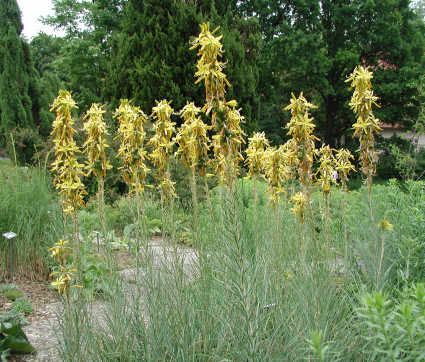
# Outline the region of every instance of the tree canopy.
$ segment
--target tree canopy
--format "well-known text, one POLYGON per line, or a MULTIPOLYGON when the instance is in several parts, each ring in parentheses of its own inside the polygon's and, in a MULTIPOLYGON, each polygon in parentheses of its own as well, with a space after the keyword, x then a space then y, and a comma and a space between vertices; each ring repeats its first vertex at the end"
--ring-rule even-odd
POLYGON ((260 126, 274 134, 276 140, 280 139, 276 115, 285 117, 280 110, 290 96, 290 92, 304 91, 319 107, 315 115, 323 139, 326 143, 335 144, 341 135, 350 129, 353 119, 348 107, 349 92, 344 81, 357 64, 363 64, 371 67, 375 75, 375 92, 380 98, 381 110, 375 113, 386 123, 403 123, 415 116, 415 109, 409 100, 416 89, 415 81, 422 72, 423 40, 423 23, 418 21, 407 0, 382 0, 378 1, 362 0, 318 0, 264 1, 248 0, 240 3, 239 10, 246 16, 253 16, 259 19, 263 36, 263 44, 261 56, 261 80, 260 85, 263 106, 260 126))

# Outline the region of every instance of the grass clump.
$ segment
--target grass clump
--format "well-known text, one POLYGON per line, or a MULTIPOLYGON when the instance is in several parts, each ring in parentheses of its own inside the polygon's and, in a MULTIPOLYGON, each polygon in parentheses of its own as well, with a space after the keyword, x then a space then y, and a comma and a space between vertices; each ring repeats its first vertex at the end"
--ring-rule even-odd
POLYGON ((15 289, 10 289, 3 292, 3 293, 9 300, 14 301, 19 298, 23 296, 23 292, 15 289))

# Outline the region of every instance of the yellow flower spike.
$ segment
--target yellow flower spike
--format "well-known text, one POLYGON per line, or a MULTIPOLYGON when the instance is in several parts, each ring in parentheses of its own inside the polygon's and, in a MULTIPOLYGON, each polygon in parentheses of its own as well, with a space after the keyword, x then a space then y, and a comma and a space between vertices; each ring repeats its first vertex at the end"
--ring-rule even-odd
POLYGON ((238 103, 234 100, 228 101, 225 100, 226 86, 230 86, 224 73, 225 63, 218 60, 224 52, 220 41, 222 36, 213 36, 218 29, 211 32, 209 23, 205 23, 201 25, 201 31, 198 37, 193 41, 191 50, 199 47, 198 54, 197 71, 194 75, 198 78, 196 82, 204 81, 206 96, 206 103, 202 110, 207 115, 211 112, 211 123, 215 132, 217 137, 212 139, 212 145, 214 152, 213 164, 220 184, 231 182, 233 175, 239 174, 239 164, 243 159, 241 151, 241 147, 244 142, 244 134, 239 124, 244 121, 244 117, 240 114, 240 110, 236 109, 238 103))
POLYGON ((291 111, 291 119, 286 126, 289 130, 287 134, 292 136, 292 142, 288 144, 287 149, 296 152, 296 155, 292 154, 288 155, 289 160, 290 159, 292 171, 298 170, 297 171, 305 191, 311 192, 312 180, 312 176, 313 156, 315 148, 315 140, 320 140, 312 134, 315 127, 314 123, 312 123, 313 119, 309 117, 309 111, 314 108, 318 108, 316 106, 308 102, 302 92, 298 98, 292 93, 290 103, 290 104, 283 109, 291 111))
POLYGON ((320 159, 320 164, 318 170, 315 175, 318 185, 321 185, 323 193, 328 194, 331 190, 331 185, 337 185, 337 179, 335 176, 336 166, 337 166, 335 158, 333 154, 334 149, 331 149, 329 145, 323 145, 320 150, 316 152, 320 159), (316 176, 319 175, 319 177, 316 176))
POLYGON ((70 286, 71 287, 75 287, 82 288, 81 286, 77 285, 72 285, 72 281, 75 275, 76 270, 74 266, 67 266, 65 267, 61 266, 59 271, 53 273, 49 276, 53 276, 57 275, 55 281, 51 282, 51 285, 57 289, 60 294, 64 294, 68 295, 70 286))
POLYGON ((62 199, 63 211, 66 214, 75 214, 77 209, 84 205, 83 198, 87 193, 84 189, 84 187, 80 180, 80 176, 84 175, 82 170, 83 166, 77 162, 75 153, 80 152, 72 136, 76 131, 72 128, 73 122, 71 116, 72 108, 78 108, 75 102, 71 97, 71 92, 64 90, 60 90, 58 96, 54 101, 51 111, 56 111, 57 116, 53 124, 53 129, 51 134, 55 136, 54 140, 56 161, 52 163, 52 171, 55 172, 54 179, 55 188, 60 190, 59 193, 62 199))
MULTIPOLYGON (((156 180, 160 182, 159 186, 164 193, 164 197, 167 198, 175 195, 173 184, 169 178, 170 176, 167 170, 169 159, 172 153, 172 148, 174 144, 172 137, 175 132, 175 123, 170 121, 171 116, 174 112, 170 105, 171 101, 161 100, 153 109, 152 116, 157 121, 153 124, 155 135, 149 140, 148 144, 152 145, 153 150, 150 156, 151 162, 157 167, 157 171, 155 175, 156 180)), ((191 110, 195 112, 197 110, 191 110)))
POLYGON ((356 172, 354 165, 352 164, 350 160, 354 160, 354 156, 346 149, 341 149, 337 152, 336 157, 336 169, 341 180, 344 183, 348 180, 348 176, 351 170, 352 171, 356 172))
POLYGON ((197 114, 202 110, 191 103, 187 103, 180 113, 185 121, 182 125, 175 139, 175 142, 179 147, 175 155, 177 156, 181 156, 182 161, 186 167, 197 167, 199 163, 203 165, 199 171, 204 175, 209 164, 208 151, 210 147, 209 143, 210 143, 207 133, 212 127, 205 124, 197 114))
POLYGON ((222 36, 215 37, 213 34, 220 28, 216 28, 212 33, 210 30, 210 23, 205 23, 201 25, 201 32, 197 38, 192 43, 193 46, 190 49, 200 48, 198 52, 199 57, 200 57, 196 65, 198 70, 194 75, 198 78, 196 84, 204 80, 206 92, 207 103, 204 109, 208 114, 212 107, 212 102, 214 98, 219 98, 226 93, 225 86, 231 86, 222 70, 225 68, 225 63, 218 61, 218 58, 222 56, 223 51, 221 41, 222 36))
POLYGON ((131 101, 124 99, 120 102, 120 107, 116 109, 114 117, 118 119, 120 125, 118 130, 118 134, 115 139, 121 138, 121 142, 117 157, 120 157, 124 165, 120 168, 124 180, 130 188, 130 194, 138 190, 143 193, 146 186, 146 178, 150 170, 145 164, 149 159, 145 146, 146 133, 144 127, 148 117, 139 107, 135 107, 131 105, 131 101))
POLYGON ((385 217, 378 222, 378 228, 379 228, 384 232, 393 230, 393 224, 391 224, 385 217))
POLYGON ((303 192, 299 192, 288 200, 293 203, 294 203, 294 207, 289 209, 296 215, 297 215, 301 222, 305 222, 307 206, 307 200, 303 192))
POLYGON ((268 188, 265 193, 269 193, 269 199, 273 205, 279 202, 279 198, 281 193, 286 193, 283 187, 283 185, 289 178, 290 171, 287 160, 287 155, 284 147, 280 146, 278 149, 275 147, 269 147, 265 150, 263 160, 263 166, 261 170, 263 178, 268 182, 268 188))
POLYGON ((106 125, 103 120, 103 114, 105 112, 100 105, 94 103, 85 115, 84 119, 89 119, 84 124, 83 130, 87 131, 88 137, 83 146, 84 148, 83 153, 87 153, 88 160, 85 167, 88 171, 88 176, 91 172, 97 177, 105 178, 107 170, 112 168, 112 167, 106 157, 105 149, 109 147, 106 141, 107 130, 106 129, 106 125))
POLYGON ((245 152, 246 152, 247 157, 245 161, 245 165, 247 165, 249 169, 248 176, 258 176, 263 166, 263 162, 266 156, 265 152, 265 148, 270 147, 269 142, 266 138, 264 132, 257 132, 250 138, 248 138, 249 143, 247 148, 245 152))
POLYGON ((64 246, 70 242, 68 240, 60 239, 59 242, 55 243, 53 247, 47 250, 52 253, 51 256, 55 258, 58 263, 63 263, 72 253, 73 249, 69 247, 64 246))
POLYGON ((359 159, 361 166, 361 171, 365 174, 368 187, 370 189, 372 182, 372 178, 376 170, 377 154, 374 148, 374 133, 379 134, 380 128, 380 121, 373 114, 372 105, 379 106, 376 102, 379 99, 373 94, 371 80, 374 74, 367 68, 359 65, 348 78, 345 82, 351 82, 350 89, 354 87, 354 90, 350 104, 351 109, 357 114, 357 121, 353 125, 354 133, 353 137, 359 134, 360 144, 360 155, 359 159))

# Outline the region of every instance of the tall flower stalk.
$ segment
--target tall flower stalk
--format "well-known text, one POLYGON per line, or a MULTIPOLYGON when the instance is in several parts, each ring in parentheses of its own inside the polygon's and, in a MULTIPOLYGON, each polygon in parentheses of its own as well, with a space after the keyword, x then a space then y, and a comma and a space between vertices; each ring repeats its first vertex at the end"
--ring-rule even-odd
POLYGON ((373 174, 375 174, 378 155, 374 148, 375 134, 379 134, 380 128, 380 121, 374 115, 372 109, 373 105, 378 106, 376 102, 379 99, 373 93, 371 81, 373 74, 368 68, 362 66, 358 66, 345 82, 351 82, 350 89, 355 88, 349 105, 357 117, 356 123, 353 124, 354 133, 353 137, 359 135, 360 146, 359 153, 359 158, 361 169, 366 179, 368 205, 373 234, 374 250, 377 251, 377 242, 375 224, 375 220, 372 207, 372 198, 371 194, 373 174))
POLYGON ((292 136, 293 142, 293 146, 297 153, 297 163, 298 175, 303 188, 303 192, 307 197, 309 202, 312 189, 312 184, 313 180, 312 175, 312 168, 314 160, 315 141, 319 139, 312 134, 316 124, 312 123, 313 119, 309 117, 309 110, 318 107, 308 102, 302 92, 298 98, 293 93, 289 105, 283 109, 291 111, 291 119, 287 125, 289 130, 287 134, 292 136))
POLYGON ((325 216, 324 214, 325 222, 326 246, 326 254, 329 258, 330 244, 330 206, 331 190, 331 186, 337 184, 337 180, 335 176, 335 172, 336 162, 333 152, 329 145, 324 145, 317 151, 317 155, 321 158, 319 159, 320 163, 318 169, 316 173, 317 184, 321 186, 323 195, 325 202, 325 216))
POLYGON ((274 210, 274 215, 275 237, 274 244, 276 256, 280 254, 281 247, 280 242, 280 237, 279 208, 281 195, 287 195, 284 186, 285 182, 288 180, 290 172, 287 161, 287 153, 284 146, 280 146, 279 148, 273 147, 267 147, 265 150, 262 165, 262 175, 268 184, 267 192, 269 196, 269 204, 274 210))
POLYGON ((239 164, 243 159, 241 152, 241 147, 244 142, 244 133, 241 127, 241 123, 244 122, 244 118, 237 107, 238 103, 234 100, 227 102, 225 98, 226 90, 226 86, 230 86, 225 74, 223 71, 225 67, 225 63, 219 60, 223 54, 223 47, 220 41, 223 36, 214 36, 218 28, 211 32, 209 28, 209 23, 205 23, 201 25, 201 32, 197 38, 193 41, 191 50, 199 47, 198 54, 197 71, 194 75, 198 78, 196 83, 204 81, 206 96, 206 103, 202 109, 207 115, 211 113, 212 128, 216 134, 212 137, 212 143, 214 154, 214 164, 215 170, 221 184, 229 184, 234 182, 239 169, 239 164))
POLYGON ((346 200, 345 196, 347 192, 347 182, 350 171, 355 171, 355 167, 350 161, 355 159, 352 154, 348 150, 344 149, 340 149, 336 155, 336 169, 339 178, 341 182, 341 187, 343 215, 344 235, 344 247, 345 245, 344 261, 347 266, 348 261, 348 249, 349 247, 346 214, 346 200))
MULTIPOLYGON (((136 198, 137 218, 135 223, 139 241, 145 237, 143 194, 147 186, 146 182, 146 178, 150 170, 146 165, 148 158, 147 152, 145 146, 145 141, 146 133, 144 129, 144 125, 147 120, 147 116, 141 111, 139 107, 132 106, 128 100, 124 99, 116 110, 114 117, 118 118, 119 124, 118 134, 116 138, 120 138, 121 142, 117 157, 120 157, 123 163, 121 168, 122 175, 130 190, 129 195, 131 204, 131 196, 134 194, 136 198)), ((147 247, 147 242, 144 246, 147 247)))
POLYGON ((266 155, 265 150, 269 146, 269 142, 266 138, 264 132, 258 132, 248 139, 249 142, 246 151, 246 158, 245 163, 248 167, 248 177, 251 177, 253 182, 254 206, 254 224, 255 236, 256 248, 257 248, 259 239, 258 238, 258 232, 259 228, 258 219, 258 188, 257 183, 260 176, 263 168, 263 164, 266 155))
POLYGON ((71 92, 64 90, 59 90, 59 95, 54 101, 50 111, 56 111, 57 116, 53 124, 53 129, 51 133, 54 137, 54 148, 56 159, 52 164, 52 170, 54 173, 54 183, 62 200, 62 205, 65 222, 68 217, 72 218, 73 230, 73 239, 74 261, 78 269, 80 258, 80 243, 78 235, 77 210, 85 204, 83 198, 87 193, 80 178, 84 175, 83 170, 84 165, 78 162, 76 155, 80 151, 74 140, 73 135, 76 131, 73 127, 74 123, 72 119, 71 112, 73 108, 77 108, 76 103, 71 96, 71 92))
MULTIPOLYGON (((317 271, 318 257, 318 247, 315 235, 315 228, 313 216, 313 212, 311 202, 311 195, 313 187, 313 167, 315 147, 315 141, 319 139, 313 135, 315 126, 312 119, 309 115, 310 110, 317 107, 306 100, 302 92, 298 98, 293 94, 289 105, 283 110, 289 110, 292 116, 287 126, 289 130, 287 135, 292 135, 292 146, 296 153, 296 162, 298 175, 302 187, 302 191, 299 195, 299 200, 305 199, 306 214, 310 228, 310 239, 313 246, 313 276, 315 292, 315 312, 316 326, 318 330, 320 308, 319 304, 317 271)), ((303 253, 303 265, 305 262, 305 253, 303 253)), ((302 221, 302 228, 303 228, 305 221, 302 221)), ((304 200, 301 202, 304 204, 304 200)))
POLYGON ((385 249, 385 234, 393 229, 393 225, 385 218, 382 218, 378 224, 378 228, 381 229, 381 250, 379 262, 379 266, 376 275, 376 283, 375 287, 377 291, 378 290, 382 272, 383 261, 384 257, 385 249))
POLYGON ((107 240, 107 234, 105 218, 104 185, 107 170, 113 168, 107 159, 105 150, 108 146, 106 139, 107 131, 105 122, 103 120, 103 115, 105 112, 99 104, 92 104, 91 108, 87 112, 85 118, 87 120, 84 124, 84 130, 88 133, 86 142, 82 146, 86 148, 82 152, 87 154, 87 159, 85 167, 88 171, 87 175, 93 174, 96 178, 98 182, 98 190, 97 194, 99 215, 102 229, 103 239, 106 244, 107 240))
POLYGON ((165 237, 166 218, 165 213, 166 208, 170 211, 171 229, 173 244, 175 240, 174 219, 174 206, 175 190, 174 186, 175 182, 172 181, 169 169, 169 160, 172 153, 172 149, 174 145, 173 136, 175 132, 175 122, 171 122, 171 116, 174 111, 167 100, 162 100, 154 107, 151 116, 156 120, 153 125, 155 133, 148 144, 152 145, 153 150, 150 156, 151 161, 156 167, 155 179, 159 182, 160 198, 161 196, 163 232, 165 237))
POLYGON ((206 125, 198 115, 202 111, 192 103, 187 103, 180 113, 184 121, 177 134, 175 141, 178 146, 178 151, 174 154, 182 159, 183 164, 191 170, 191 187, 194 221, 194 230, 197 235, 199 232, 199 220, 197 188, 197 173, 203 177, 206 173, 209 161, 208 157, 209 143, 210 142, 207 133, 211 128, 211 126, 206 125))
POLYGON ((362 66, 358 66, 345 82, 351 82, 350 89, 354 88, 353 95, 349 104, 357 117, 356 123, 353 124, 354 133, 353 137, 359 134, 360 147, 359 151, 360 155, 359 159, 361 166, 361 170, 364 174, 366 178, 365 182, 367 186, 369 195, 371 191, 373 174, 375 174, 378 155, 374 147, 374 134, 378 134, 381 131, 379 119, 375 118, 372 109, 373 105, 378 106, 376 102, 379 99, 373 93, 371 81, 373 74, 368 68, 362 66))

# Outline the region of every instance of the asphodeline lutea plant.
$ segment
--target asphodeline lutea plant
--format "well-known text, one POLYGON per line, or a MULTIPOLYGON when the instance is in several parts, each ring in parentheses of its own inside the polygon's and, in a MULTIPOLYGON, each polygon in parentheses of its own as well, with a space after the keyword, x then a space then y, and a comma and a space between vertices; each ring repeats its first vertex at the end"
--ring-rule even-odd
POLYGON ((269 142, 266 137, 264 132, 257 132, 250 138, 248 138, 248 146, 245 152, 246 152, 245 165, 248 166, 248 175, 254 178, 259 176, 262 168, 265 157, 265 150, 270 146, 269 142))
POLYGON ((372 109, 373 105, 378 106, 376 102, 379 99, 373 93, 371 81, 373 74, 368 67, 358 66, 345 82, 351 82, 350 89, 355 88, 349 105, 357 117, 356 123, 353 124, 354 133, 353 137, 359 135, 360 142, 359 159, 361 165, 361 169, 366 178, 366 182, 369 192, 372 185, 372 178, 376 170, 376 164, 378 155, 374 147, 375 134, 379 134, 380 128, 380 121, 374 115, 372 109))
POLYGON ((104 207, 104 184, 107 170, 111 169, 112 167, 106 156, 106 150, 109 146, 106 141, 107 129, 105 122, 103 120, 103 115, 105 112, 99 104, 93 103, 91 107, 87 112, 84 118, 88 120, 84 124, 83 130, 87 132, 87 139, 83 146, 85 147, 83 151, 87 156, 86 165, 85 167, 88 171, 87 175, 93 174, 98 179, 98 190, 97 194, 98 200, 98 206, 104 241, 107 237, 104 207))
POLYGON ((59 242, 55 243, 53 248, 47 249, 55 259, 59 266, 59 270, 49 275, 52 276, 56 276, 56 279, 50 284, 57 289, 59 293, 64 294, 69 300, 69 291, 71 287, 81 288, 81 286, 73 284, 73 280, 76 271, 75 267, 71 265, 66 265, 69 258, 73 253, 73 248, 66 246, 69 242, 68 240, 60 239, 59 242))
POLYGON ((304 223, 306 219, 307 203, 307 199, 302 191, 300 191, 290 198, 288 202, 293 203, 294 206, 290 209, 299 219, 301 223, 304 223))
POLYGON ((168 170, 169 161, 174 144, 173 136, 175 132, 175 122, 171 122, 171 116, 174 111, 167 100, 163 100, 157 103, 157 106, 153 107, 151 116, 156 120, 153 124, 155 135, 150 139, 148 144, 152 145, 152 151, 150 155, 151 162, 155 165, 157 169, 155 175, 156 180, 160 183, 160 189, 162 193, 161 197, 164 202, 175 196, 174 182, 172 182, 170 174, 168 170))
POLYGON ((120 138, 121 141, 117 156, 122 159, 123 165, 120 169, 124 180, 130 188, 130 194, 136 193, 143 194, 146 187, 146 178, 150 170, 146 164, 149 159, 145 145, 145 141, 146 133, 144 129, 144 125, 147 121, 147 117, 139 107, 132 106, 130 100, 122 99, 119 108, 116 109, 114 116, 118 119, 119 123, 118 135, 114 139, 120 138))
POLYGON ((257 179, 261 176, 261 172, 266 155, 266 148, 270 147, 269 141, 267 139, 264 132, 256 132, 252 137, 248 139, 248 146, 246 150, 246 154, 245 165, 248 166, 248 178, 251 177, 253 182, 254 204, 254 226, 256 243, 258 243, 258 192, 257 179))
POLYGON ((289 176, 290 171, 286 160, 287 154, 283 145, 278 148, 268 146, 265 151, 262 163, 261 174, 268 184, 268 188, 266 191, 269 197, 269 204, 273 207, 274 213, 274 225, 275 229, 274 236, 274 242, 275 254, 276 256, 280 255, 281 249, 280 234, 280 223, 279 206, 281 194, 287 195, 284 186, 289 176))
MULTIPOLYGON (((83 170, 84 165, 79 163, 76 157, 76 153, 80 152, 72 135, 76 132, 73 127, 73 123, 71 112, 73 108, 77 108, 76 103, 71 96, 71 92, 64 90, 59 90, 59 95, 54 101, 50 111, 56 111, 56 118, 53 124, 53 131, 50 133, 55 136, 54 141, 54 145, 56 159, 52 164, 52 170, 54 173, 54 182, 62 200, 62 205, 65 218, 71 216, 73 224, 73 245, 74 261, 78 266, 79 260, 79 245, 77 218, 76 214, 78 209, 84 205, 83 196, 87 194, 81 181, 81 177, 84 175, 83 170)), ((68 296, 69 286, 72 285, 72 279, 73 273, 77 270, 73 267, 60 265, 60 270, 51 275, 57 277, 53 285, 57 287, 59 291, 64 293, 68 296)), ((70 249, 63 249, 66 242, 62 240, 53 247, 62 248, 62 252, 57 251, 55 255, 59 255, 70 249)))
POLYGON ((349 262, 348 259, 348 250, 349 246, 348 239, 348 231, 346 217, 346 203, 345 194, 347 191, 347 184, 349 173, 352 171, 356 171, 354 166, 351 162, 351 160, 354 160, 354 156, 346 149, 339 149, 336 154, 336 169, 338 178, 341 182, 342 188, 342 202, 343 214, 344 236, 345 252, 344 259, 347 266, 349 262))
POLYGON ((214 31, 210 32, 210 23, 204 23, 200 25, 201 31, 198 37, 193 42, 190 50, 196 49, 199 45, 200 48, 198 52, 199 58, 196 65, 198 70, 194 75, 198 78, 194 84, 200 83, 203 79, 204 81, 206 93, 206 103, 202 111, 208 114, 211 110, 213 106, 213 102, 223 98, 226 92, 225 87, 230 85, 223 71, 226 64, 218 59, 222 57, 223 50, 223 46, 220 41, 223 35, 215 36, 213 35, 219 30, 218 26, 214 31))
POLYGON ((202 110, 193 103, 188 102, 181 111, 180 114, 184 121, 175 138, 175 142, 178 146, 178 150, 176 151, 175 155, 181 158, 183 164, 187 167, 198 171, 201 176, 205 174, 208 167, 209 160, 208 155, 208 151, 210 147, 210 141, 207 133, 212 127, 205 124, 198 115, 202 110))
POLYGON ((349 173, 352 171, 356 172, 354 165, 351 162, 351 160, 354 160, 354 157, 349 150, 345 149, 339 149, 336 154, 336 167, 337 175, 342 184, 342 188, 344 192, 347 190, 347 184, 349 173))
POLYGON ((55 259, 58 264, 64 265, 73 252, 73 248, 66 246, 69 242, 69 241, 64 239, 60 239, 59 242, 55 243, 53 247, 47 250, 51 252, 51 256, 55 259))
POLYGON ((194 227, 196 234, 199 230, 198 219, 198 204, 196 180, 197 170, 200 176, 205 176, 209 164, 208 151, 210 147, 210 141, 207 133, 211 128, 211 126, 206 125, 198 115, 201 111, 200 107, 196 107, 194 103, 187 102, 180 114, 184 121, 175 138, 175 142, 178 146, 175 156, 180 157, 184 165, 191 170, 191 186, 192 200, 194 211, 194 227))
MULTIPOLYGON (((119 123, 118 135, 114 139, 120 138, 121 141, 117 156, 122 160, 123 166, 118 169, 121 169, 123 178, 129 187, 129 191, 130 205, 132 205, 131 199, 135 194, 137 213, 137 217, 134 216, 138 241, 144 237, 144 219, 143 194, 146 187, 150 187, 146 183, 146 178, 150 170, 146 164, 149 159, 145 144, 146 133, 144 127, 147 117, 142 110, 138 107, 131 105, 131 100, 123 99, 115 112, 114 117, 118 119, 119 123)), ((139 247, 139 243, 137 243, 137 248, 139 247)), ((148 243, 145 243, 146 248, 148 243)))
POLYGON ((173 110, 170 104, 167 100, 162 100, 153 108, 151 116, 156 120, 153 124, 155 135, 150 139, 148 144, 152 145, 152 151, 150 155, 151 162, 156 166, 155 178, 159 183, 159 187, 161 202, 161 209, 163 233, 165 236, 166 223, 165 210, 166 206, 170 213, 172 240, 174 242, 175 233, 174 226, 174 199, 176 195, 174 186, 175 182, 172 181, 169 169, 169 161, 174 144, 173 135, 175 132, 175 122, 170 121, 173 110))
POLYGON ((288 106, 283 109, 291 111, 291 119, 286 126, 289 130, 287 134, 292 136, 293 140, 292 144, 292 148, 296 150, 297 154, 296 161, 299 178, 301 182, 305 196, 309 199, 311 193, 313 177, 312 176, 312 168, 314 160, 315 141, 319 139, 312 134, 316 124, 312 123, 313 119, 309 117, 309 111, 314 108, 318 108, 316 106, 308 102, 302 92, 298 98, 292 93, 292 97, 288 106))
MULTIPOLYGON (((353 125, 354 133, 353 137, 359 135, 360 146, 359 153, 359 159, 362 171, 366 178, 368 205, 372 227, 374 252, 378 250, 374 216, 373 212, 371 192, 373 175, 375 174, 378 155, 374 148, 375 134, 379 134, 380 128, 380 121, 374 115, 372 109, 373 105, 378 106, 376 102, 378 98, 373 93, 371 81, 373 74, 368 68, 362 66, 358 66, 345 82, 351 82, 350 89, 355 88, 349 105, 356 115, 357 119, 353 125)), ((379 263, 376 261, 375 265, 379 263)))
POLYGON ((337 174, 335 173, 337 164, 333 152, 334 150, 328 145, 323 144, 320 149, 316 150, 316 154, 319 159, 319 166, 317 171, 315 175, 317 185, 321 185, 322 191, 326 198, 329 194, 331 190, 331 185, 337 185, 337 174))
POLYGON ((280 148, 272 147, 267 147, 264 152, 264 156, 262 159, 262 166, 261 170, 263 178, 267 181, 268 185, 267 193, 269 194, 269 200, 272 206, 277 206, 279 203, 281 194, 286 194, 284 187, 285 182, 288 180, 290 173, 290 169, 287 160, 288 154, 283 146, 278 147, 280 148))
POLYGON ((86 168, 88 171, 87 175, 93 173, 95 177, 102 179, 106 177, 107 170, 113 168, 107 159, 105 150, 109 147, 106 140, 107 128, 102 116, 105 112, 99 104, 93 103, 91 107, 87 112, 84 118, 88 120, 83 125, 83 130, 87 132, 87 139, 83 146, 84 148, 83 153, 87 154, 86 168))
POLYGON ((226 87, 230 85, 223 70, 226 64, 218 59, 222 57, 223 51, 223 47, 220 41, 222 36, 213 36, 219 28, 211 32, 209 23, 205 23, 201 25, 201 32, 197 38, 193 41, 191 49, 199 48, 198 53, 197 71, 194 75, 198 78, 196 84, 204 80, 206 95, 206 103, 202 109, 207 115, 211 112, 211 121, 213 129, 216 133, 212 138, 212 145, 214 153, 214 167, 220 183, 228 183, 233 182, 234 178, 238 173, 239 167, 239 162, 243 160, 241 152, 241 147, 244 142, 244 133, 240 125, 244 118, 237 107, 238 103, 234 100, 227 102, 225 98, 226 87))
POLYGON ((71 109, 77 108, 76 103, 71 96, 71 92, 64 90, 59 90, 59 95, 54 101, 53 105, 50 111, 56 111, 57 116, 53 124, 53 129, 51 134, 55 136, 54 140, 54 147, 56 159, 52 164, 52 170, 54 173, 54 182, 61 196, 64 214, 76 216, 77 209, 84 205, 83 197, 87 194, 81 181, 81 178, 84 174, 83 169, 84 165, 79 163, 76 157, 76 153, 80 152, 72 135, 76 132, 73 127, 74 123, 71 116, 71 109))
POLYGON ((333 149, 328 145, 324 145, 318 150, 316 150, 316 154, 319 158, 320 163, 317 171, 315 175, 316 179, 316 184, 321 186, 325 202, 325 211, 324 215, 325 221, 326 247, 326 252, 329 257, 330 243, 330 201, 331 185, 337 185, 337 181, 336 160, 333 153, 333 149))
POLYGON ((59 293, 65 295, 69 303, 69 293, 71 287, 78 288, 83 288, 79 285, 73 284, 73 280, 77 271, 74 266, 61 266, 59 267, 59 271, 53 273, 49 276, 56 276, 56 279, 50 284, 57 289, 59 293))

